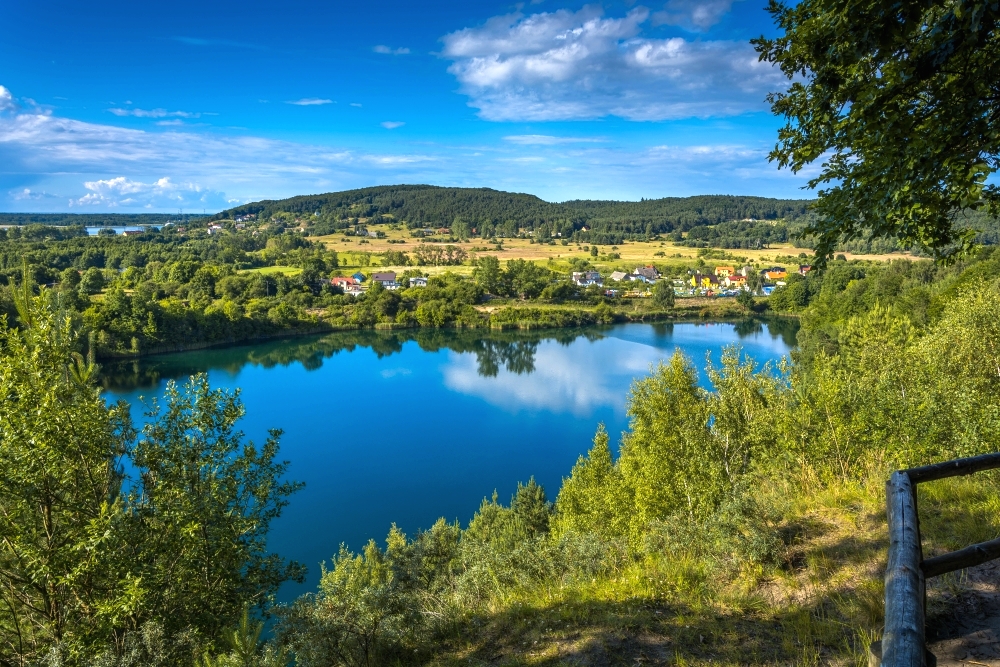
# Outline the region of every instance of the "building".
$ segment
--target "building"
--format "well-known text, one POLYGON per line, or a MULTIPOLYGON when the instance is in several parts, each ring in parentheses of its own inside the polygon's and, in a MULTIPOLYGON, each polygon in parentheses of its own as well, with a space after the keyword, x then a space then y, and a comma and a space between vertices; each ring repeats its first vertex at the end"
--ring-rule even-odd
POLYGON ((714 271, 714 275, 718 277, 723 278, 731 276, 736 274, 735 268, 731 266, 717 266, 714 271))
POLYGON ((641 276, 647 280, 644 282, 652 282, 659 279, 660 275, 656 268, 650 264, 644 267, 637 267, 633 272, 637 277, 641 276))
POLYGON ((338 276, 331 279, 331 284, 336 287, 340 288, 346 292, 351 286, 359 286, 358 282, 355 278, 338 276))
POLYGON ((787 277, 787 273, 784 269, 776 268, 772 269, 764 272, 764 278, 770 282, 774 282, 785 279, 787 277))
POLYGON ((576 285, 584 287, 592 285, 603 285, 603 281, 598 271, 587 271, 585 272, 572 272, 572 280, 576 285))
POLYGON ((377 282, 387 289, 395 289, 399 287, 399 284, 396 280, 396 272, 377 272, 372 274, 371 278, 372 282, 377 282))
POLYGON ((630 280, 632 279, 630 275, 624 272, 620 271, 615 271, 609 275, 609 280, 613 281, 618 282, 625 280, 630 280))
POLYGON ((364 294, 365 290, 359 285, 354 284, 350 286, 343 291, 347 295, 356 297, 364 294))
POLYGON ((747 280, 746 276, 741 275, 737 274, 727 276, 724 278, 725 284, 728 287, 744 288, 747 284, 747 280))
POLYGON ((812 269, 811 265, 799 265, 798 273, 801 275, 805 276, 808 272, 812 270, 812 269))
POLYGON ((710 289, 718 287, 720 282, 718 277, 712 274, 708 274, 694 273, 691 278, 691 286, 694 288, 710 289))
POLYGON ((428 284, 428 279, 425 277, 409 277, 409 287, 426 287, 428 284))
POLYGON ((363 283, 366 279, 366 278, 363 273, 359 272, 357 272, 351 276, 358 284, 363 283))
POLYGON ((123 237, 124 236, 135 236, 142 235, 144 232, 140 230, 126 230, 122 232, 123 237))

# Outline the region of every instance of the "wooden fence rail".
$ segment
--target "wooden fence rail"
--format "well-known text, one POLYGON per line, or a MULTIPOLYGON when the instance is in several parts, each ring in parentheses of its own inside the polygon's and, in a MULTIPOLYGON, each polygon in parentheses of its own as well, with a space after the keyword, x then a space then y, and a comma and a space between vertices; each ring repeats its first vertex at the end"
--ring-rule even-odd
POLYGON ((1000 539, 969 546, 961 550, 926 560, 923 560, 917 508, 916 485, 923 482, 1000 468, 1000 453, 994 453, 894 472, 886 484, 889 542, 888 562, 885 579, 885 624, 881 646, 873 646, 873 652, 879 650, 881 667, 933 667, 935 660, 925 649, 925 582, 926 578, 969 567, 1000 557, 1000 539))

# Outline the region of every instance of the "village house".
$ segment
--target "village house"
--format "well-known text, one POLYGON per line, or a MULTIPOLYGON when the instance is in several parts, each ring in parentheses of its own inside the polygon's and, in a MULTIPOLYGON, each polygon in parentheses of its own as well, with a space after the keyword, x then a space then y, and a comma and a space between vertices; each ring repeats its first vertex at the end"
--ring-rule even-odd
POLYGON ((603 285, 603 281, 598 271, 587 271, 585 272, 572 272, 572 280, 576 285, 584 287, 592 285, 603 285))
POLYGON ((135 236, 142 235, 144 232, 140 230, 126 230, 122 232, 123 237, 124 236, 135 236))
POLYGON ((715 275, 720 278, 725 278, 736 274, 735 268, 731 266, 716 266, 714 272, 715 275))
POLYGON ((625 280, 631 280, 630 275, 624 272, 620 271, 614 271, 609 275, 609 280, 613 281, 618 282, 625 280))
POLYGON ((409 277, 409 287, 426 287, 428 283, 428 279, 425 277, 409 277))
POLYGON ((213 224, 208 226, 207 232, 209 235, 221 232, 223 228, 220 224, 213 224))
POLYGON ((331 279, 331 283, 334 287, 338 287, 346 292, 349 287, 359 285, 358 281, 352 277, 345 277, 339 276, 331 279))
POLYGON ((799 265, 798 273, 801 275, 805 276, 808 272, 812 270, 812 269, 811 265, 799 265))
POLYGON ((358 284, 363 283, 366 279, 366 278, 363 273, 359 272, 357 272, 351 276, 358 284))
POLYGON ((644 267, 637 267, 633 272, 636 277, 645 279, 644 282, 653 282, 659 279, 660 275, 656 268, 650 264, 644 267))
POLYGON ((373 282, 377 282, 387 289, 396 289, 400 286, 396 280, 396 276, 395 272, 377 272, 372 275, 371 279, 373 282))
POLYGON ((361 295, 365 293, 365 290, 359 285, 352 285, 347 287, 344 291, 345 295, 356 297, 361 295))
POLYGON ((691 283, 692 287, 697 288, 710 289, 719 287, 719 278, 712 274, 708 274, 694 273, 691 278, 691 283))
POLYGON ((725 277, 725 286, 733 288, 743 288, 747 285, 747 280, 746 276, 741 275, 737 274, 733 274, 725 277))
POLYGON ((787 276, 787 272, 779 267, 776 267, 764 272, 764 278, 770 282, 774 282, 785 279, 787 276))

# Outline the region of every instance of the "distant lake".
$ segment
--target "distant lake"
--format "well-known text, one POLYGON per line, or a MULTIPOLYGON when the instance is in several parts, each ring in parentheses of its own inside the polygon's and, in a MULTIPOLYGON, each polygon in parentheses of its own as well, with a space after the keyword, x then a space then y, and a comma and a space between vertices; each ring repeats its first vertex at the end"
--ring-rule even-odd
POLYGON ((759 364, 785 356, 794 344, 797 321, 738 323, 637 324, 524 333, 425 329, 400 332, 348 332, 268 342, 256 345, 178 353, 109 364, 102 370, 109 400, 128 399, 138 422, 144 410, 143 397, 162 396, 166 381, 206 371, 214 387, 241 388, 247 414, 241 428, 256 442, 264 442, 267 428, 283 428, 281 457, 290 461, 289 477, 306 483, 271 529, 271 548, 310 567, 307 584, 283 587, 281 598, 286 601, 316 587, 320 561, 329 561, 342 541, 356 551, 371 537, 382 543, 393 521, 409 535, 442 517, 467 523, 484 498, 496 490, 506 503, 519 482, 534 476, 552 499, 577 458, 589 449, 598 424, 603 422, 615 442, 627 425, 624 402, 633 379, 647 374, 651 366, 680 349, 698 365, 703 385, 706 354, 717 363, 723 346, 736 343, 759 364))
POLYGON ((102 230, 114 230, 116 234, 121 234, 126 231, 145 231, 149 229, 159 230, 162 226, 158 225, 143 225, 141 226, 89 226, 85 227, 86 231, 89 236, 96 236, 102 230))

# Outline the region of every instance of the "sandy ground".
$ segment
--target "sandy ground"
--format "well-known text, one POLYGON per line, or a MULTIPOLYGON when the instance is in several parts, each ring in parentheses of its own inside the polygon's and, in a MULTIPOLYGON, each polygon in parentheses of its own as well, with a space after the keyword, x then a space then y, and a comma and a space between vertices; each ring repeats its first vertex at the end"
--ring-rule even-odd
POLYGON ((951 585, 945 582, 941 595, 945 606, 941 610, 930 613, 927 622, 928 649, 936 656, 938 667, 980 666, 1000 667, 1000 561, 996 560, 952 575, 951 585))

